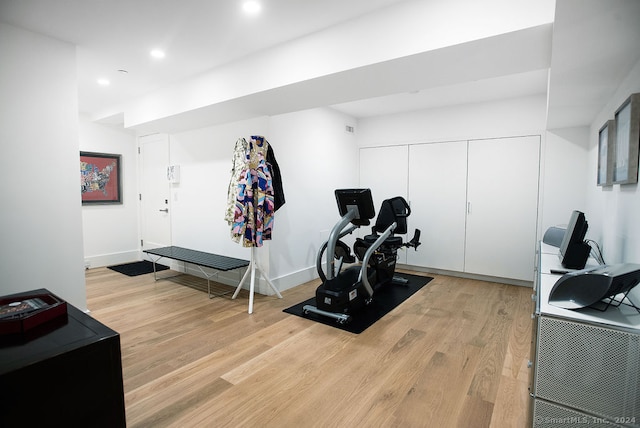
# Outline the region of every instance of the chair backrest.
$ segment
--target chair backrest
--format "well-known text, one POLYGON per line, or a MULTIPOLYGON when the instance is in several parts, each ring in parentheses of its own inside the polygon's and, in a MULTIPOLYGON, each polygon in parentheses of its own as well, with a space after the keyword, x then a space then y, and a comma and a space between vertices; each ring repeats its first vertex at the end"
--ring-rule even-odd
POLYGON ((383 201, 375 224, 372 229, 375 232, 382 232, 388 228, 393 222, 396 222, 397 226, 394 233, 401 234, 407 233, 407 223, 406 218, 410 215, 411 211, 409 205, 403 197, 397 196, 383 201))

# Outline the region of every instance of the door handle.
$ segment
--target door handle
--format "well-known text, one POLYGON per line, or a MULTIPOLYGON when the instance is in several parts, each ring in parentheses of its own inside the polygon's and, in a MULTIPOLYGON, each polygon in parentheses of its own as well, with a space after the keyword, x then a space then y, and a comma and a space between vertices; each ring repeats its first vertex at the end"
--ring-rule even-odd
POLYGON ((159 211, 167 213, 169 212, 168 208, 164 208, 166 209, 159 209, 159 211))

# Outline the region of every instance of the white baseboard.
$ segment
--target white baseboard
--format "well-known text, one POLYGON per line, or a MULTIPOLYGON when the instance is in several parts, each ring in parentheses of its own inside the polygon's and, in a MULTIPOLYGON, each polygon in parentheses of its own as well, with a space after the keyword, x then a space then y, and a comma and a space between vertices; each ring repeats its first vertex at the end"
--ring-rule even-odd
POLYGON ((411 270, 418 272, 437 274, 462 278, 473 279, 483 281, 493 282, 533 288, 533 282, 524 280, 513 279, 475 274, 437 269, 427 268, 402 264, 398 264, 396 268, 411 270))
POLYGON ((130 251, 90 256, 84 256, 84 265, 86 269, 93 268, 110 266, 125 263, 141 260, 140 251, 138 250, 132 250, 130 251))
MULTIPOLYGON (((148 255, 140 250, 134 250, 123 252, 84 257, 85 268, 90 268, 105 267, 114 265, 142 260, 151 260, 148 255)), ((269 278, 275 287, 281 292, 318 278, 315 266, 311 266, 276 278, 269 278)), ((248 268, 243 268, 230 271, 221 271, 215 276, 210 277, 211 280, 227 285, 236 287, 239 283, 248 268)), ((185 273, 206 279, 206 275, 195 265, 186 264, 186 272, 184 263, 174 260, 163 258, 157 263, 169 266, 172 270, 185 273)), ((261 275, 256 275, 255 292, 264 295, 276 295, 271 288, 261 275)), ((243 289, 250 289, 250 273, 243 285, 243 289)), ((207 275, 214 275, 216 271, 212 269, 202 268, 207 275)))
MULTIPOLYGON (((280 292, 297 286, 316 279, 318 278, 318 275, 315 266, 314 266, 296 271, 283 276, 271 279, 272 282, 280 292)), ((265 283, 268 291, 271 291, 270 287, 265 283)))
MULTIPOLYGON (((149 256, 139 250, 92 256, 84 256, 85 268, 92 268, 103 267, 142 260, 149 260, 149 256)), ((398 263, 397 268, 429 273, 488 281, 528 287, 532 287, 532 282, 451 271, 413 266, 398 263)), ((317 279, 318 275, 314 265, 282 276, 270 279, 276 288, 281 292, 313 280, 317 279)), ((236 287, 239 283, 247 268, 230 271, 218 272, 217 276, 210 277, 211 280, 227 285, 236 287)), ((167 265, 173 270, 185 273, 206 279, 206 275, 196 266, 187 264, 186 269, 184 263, 167 259, 163 259, 158 263, 167 265)), ((261 275, 256 275, 255 292, 264 295, 275 295, 271 288, 261 275)), ((242 288, 248 290, 250 286, 250 272, 242 288)), ((213 275, 216 271, 212 269, 202 268, 208 275, 213 275)))

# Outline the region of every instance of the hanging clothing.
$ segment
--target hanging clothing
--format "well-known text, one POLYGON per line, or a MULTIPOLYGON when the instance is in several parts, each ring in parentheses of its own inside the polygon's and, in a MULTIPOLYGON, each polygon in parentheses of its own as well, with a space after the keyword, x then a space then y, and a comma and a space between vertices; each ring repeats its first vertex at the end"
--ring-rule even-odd
POLYGON ((267 164, 270 169, 272 177, 273 183, 274 198, 275 210, 276 212, 285 202, 285 198, 280 170, 276 160, 275 155, 273 149, 270 144, 267 151, 267 164))
POLYGON ((252 136, 249 142, 242 138, 237 140, 234 150, 233 163, 228 191, 228 200, 225 218, 231 226, 231 237, 236 242, 242 241, 244 247, 263 246, 263 240, 271 240, 275 210, 284 204, 284 195, 280 171, 268 141, 261 136, 252 136), (278 190, 274 192, 274 171, 276 176, 276 186, 278 190))
POLYGON ((246 153, 248 149, 248 142, 243 138, 239 138, 236 142, 234 149, 232 161, 231 178, 228 188, 227 202, 227 206, 225 214, 225 219, 230 225, 234 220, 234 216, 235 204, 238 193, 238 183, 245 166, 246 153))

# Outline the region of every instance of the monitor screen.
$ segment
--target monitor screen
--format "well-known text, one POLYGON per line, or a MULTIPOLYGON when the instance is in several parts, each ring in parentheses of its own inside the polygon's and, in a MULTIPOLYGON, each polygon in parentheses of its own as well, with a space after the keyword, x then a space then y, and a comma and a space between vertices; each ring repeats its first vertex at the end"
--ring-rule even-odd
POLYGON ((339 210, 340 215, 343 216, 350 210, 355 209, 356 213, 356 217, 352 221, 353 224, 360 225, 369 225, 369 220, 375 217, 375 209, 373 203, 372 195, 370 189, 338 189, 334 191, 339 210))
POLYGON ((574 269, 583 269, 585 265, 590 252, 590 246, 584 241, 588 227, 584 213, 574 210, 571 215, 567 228, 560 246, 559 254, 562 265, 567 268, 574 269))

